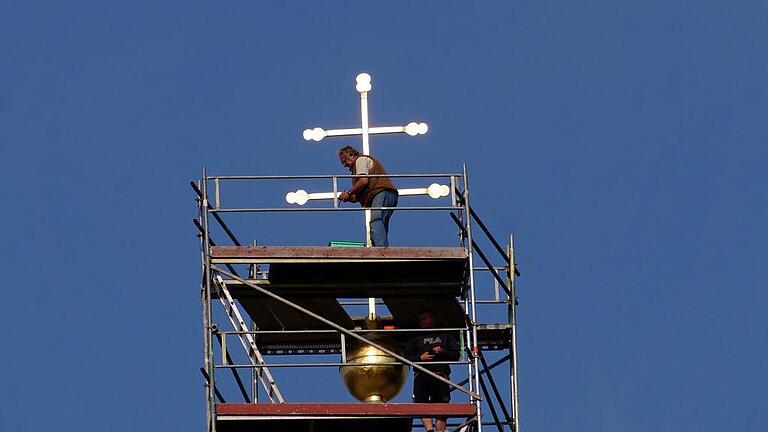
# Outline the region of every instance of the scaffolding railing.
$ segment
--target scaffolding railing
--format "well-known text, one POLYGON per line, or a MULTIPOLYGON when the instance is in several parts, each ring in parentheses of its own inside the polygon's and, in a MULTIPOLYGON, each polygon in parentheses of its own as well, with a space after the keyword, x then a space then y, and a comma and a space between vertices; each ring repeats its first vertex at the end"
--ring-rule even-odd
MULTIPOLYGON (((261 213, 284 212, 324 212, 328 211, 361 212, 368 210, 378 210, 417 211, 447 211, 462 210, 463 206, 456 204, 462 199, 457 194, 460 180, 463 178, 462 174, 452 173, 440 173, 436 174, 403 174, 369 175, 365 177, 374 178, 381 177, 405 179, 443 179, 449 183, 448 188, 451 204, 446 206, 415 206, 399 205, 395 208, 385 207, 340 207, 338 195, 340 195, 339 180, 352 180, 360 177, 352 175, 297 175, 275 176, 206 176, 206 182, 212 182, 214 186, 214 200, 208 211, 214 214, 227 213, 261 213), (225 182, 240 181, 244 180, 257 181, 313 180, 328 180, 331 191, 324 194, 329 194, 329 198, 322 199, 332 203, 332 207, 279 207, 222 207, 224 197, 222 186, 225 182)), ((412 191, 425 188, 406 188, 406 190, 412 191)), ((425 195, 423 194, 408 193, 412 195, 425 195)), ((221 224, 221 220, 217 217, 217 221, 221 224)))

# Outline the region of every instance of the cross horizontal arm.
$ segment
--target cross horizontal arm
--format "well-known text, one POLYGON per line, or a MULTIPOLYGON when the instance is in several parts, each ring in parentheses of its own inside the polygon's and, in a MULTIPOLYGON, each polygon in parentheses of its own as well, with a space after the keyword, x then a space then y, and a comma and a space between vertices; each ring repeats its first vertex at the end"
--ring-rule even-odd
MULTIPOLYGON (((392 126, 372 127, 367 129, 369 134, 384 134, 405 133, 411 136, 421 135, 427 133, 428 127, 426 123, 420 123, 412 122, 404 126, 392 126)), ((306 141, 321 141, 324 137, 343 136, 363 135, 363 129, 359 128, 339 129, 325 130, 319 127, 312 129, 307 129, 303 131, 303 136, 306 141)))
MULTIPOLYGON (((432 183, 429 187, 423 188, 410 188, 398 189, 398 194, 401 196, 427 195, 434 199, 437 199, 448 195, 450 190, 447 185, 440 185, 436 183, 432 183)), ((310 200, 325 200, 334 198, 334 192, 327 192, 309 193, 301 189, 294 192, 290 192, 286 194, 286 201, 291 204, 303 205, 310 200)), ((337 192, 335 197, 337 198, 343 192, 337 192)))

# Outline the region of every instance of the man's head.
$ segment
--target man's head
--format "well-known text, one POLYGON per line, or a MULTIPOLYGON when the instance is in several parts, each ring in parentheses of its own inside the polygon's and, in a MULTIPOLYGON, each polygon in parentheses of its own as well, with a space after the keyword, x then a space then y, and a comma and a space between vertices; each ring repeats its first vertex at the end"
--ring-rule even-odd
POLYGON ((346 146, 341 148, 338 153, 339 159, 341 163, 344 167, 351 168, 360 154, 356 149, 350 146, 346 146))
POLYGON ((430 308, 425 308, 420 311, 418 317, 419 327, 423 329, 434 328, 435 326, 435 320, 434 313, 430 308))

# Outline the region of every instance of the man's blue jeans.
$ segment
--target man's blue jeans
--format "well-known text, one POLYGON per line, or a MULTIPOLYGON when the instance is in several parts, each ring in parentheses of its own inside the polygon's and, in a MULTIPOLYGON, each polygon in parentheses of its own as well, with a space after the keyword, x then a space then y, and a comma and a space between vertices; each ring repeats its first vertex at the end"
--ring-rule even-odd
MULTIPOLYGON (((389 220, 394 210, 371 210, 371 217, 370 226, 372 246, 384 247, 388 245, 388 236, 389 220)), ((383 190, 375 195, 372 201, 371 207, 396 207, 398 202, 398 192, 390 190, 383 190)))

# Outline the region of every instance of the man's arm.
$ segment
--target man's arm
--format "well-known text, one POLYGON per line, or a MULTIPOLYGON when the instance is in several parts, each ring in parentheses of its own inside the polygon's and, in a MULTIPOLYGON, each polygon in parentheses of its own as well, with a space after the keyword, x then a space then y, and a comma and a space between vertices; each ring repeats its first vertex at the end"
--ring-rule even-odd
POLYGON ((429 351, 425 351, 425 347, 422 342, 421 344, 421 340, 418 336, 411 339, 408 344, 406 349, 405 356, 408 359, 412 361, 417 362, 431 361, 435 359, 435 354, 430 353, 429 351))
POLYGON ((448 361, 457 360, 460 358, 459 347, 457 343, 455 338, 450 334, 446 334, 442 335, 445 342, 442 346, 436 348, 435 351, 439 356, 441 360, 450 360, 448 361))
POLYGON ((368 186, 368 177, 361 177, 355 179, 351 188, 346 191, 342 192, 339 197, 339 200, 347 202, 357 202, 356 194, 361 190, 368 186))
POLYGON ((358 193, 358 192, 368 186, 369 181, 368 177, 359 177, 361 178, 356 178, 351 188, 347 191, 350 195, 354 195, 358 193))

